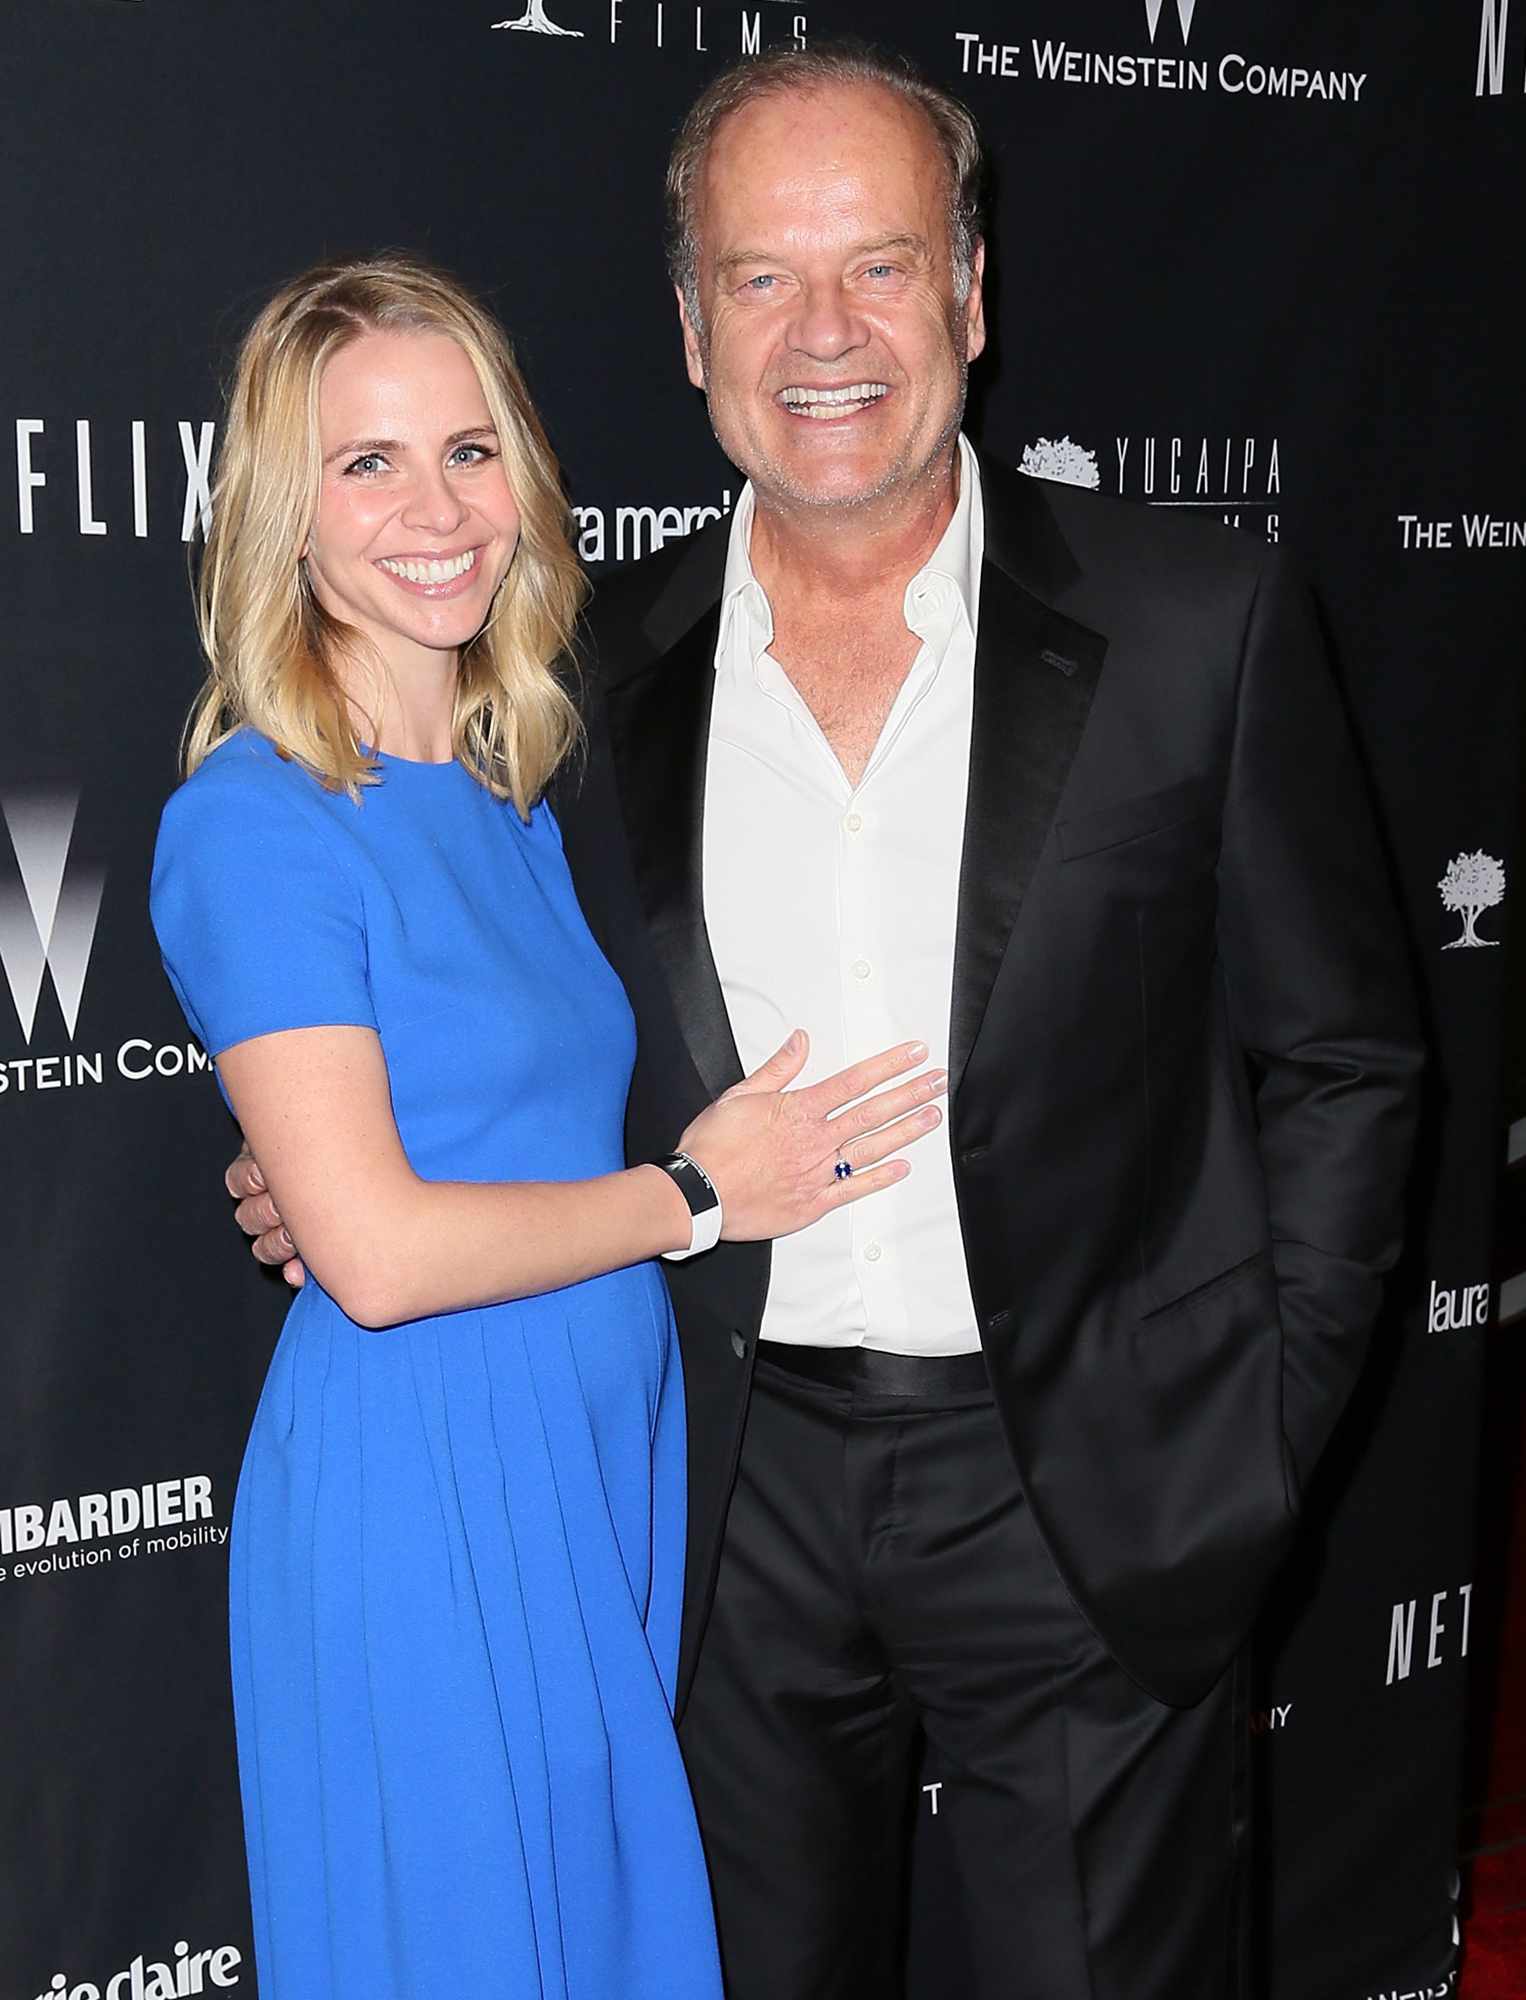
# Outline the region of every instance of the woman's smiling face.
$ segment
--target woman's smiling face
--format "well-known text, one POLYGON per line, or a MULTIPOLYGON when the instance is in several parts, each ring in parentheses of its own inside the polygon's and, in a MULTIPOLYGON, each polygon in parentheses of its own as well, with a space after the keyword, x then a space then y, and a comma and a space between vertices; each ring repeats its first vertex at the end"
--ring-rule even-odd
POLYGON ((323 610, 365 635, 390 669, 405 669, 421 655, 457 654, 482 627, 518 544, 521 519, 506 477, 491 414, 473 363, 458 342, 443 333, 379 331, 364 334, 339 350, 326 365, 319 387, 319 424, 322 471, 317 512, 305 553, 311 589, 323 610))

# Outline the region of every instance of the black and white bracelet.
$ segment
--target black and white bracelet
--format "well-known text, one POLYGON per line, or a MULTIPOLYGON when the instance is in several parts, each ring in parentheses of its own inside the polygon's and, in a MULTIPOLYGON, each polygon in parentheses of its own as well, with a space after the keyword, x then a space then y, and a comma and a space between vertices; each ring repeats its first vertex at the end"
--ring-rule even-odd
POLYGON ((723 1219, 723 1209, 718 1191, 702 1167, 689 1155, 679 1152, 657 1160, 652 1163, 668 1174, 683 1194, 691 1215, 691 1240, 686 1248, 666 1251, 661 1254, 667 1261, 681 1261, 714 1247, 720 1237, 723 1219))

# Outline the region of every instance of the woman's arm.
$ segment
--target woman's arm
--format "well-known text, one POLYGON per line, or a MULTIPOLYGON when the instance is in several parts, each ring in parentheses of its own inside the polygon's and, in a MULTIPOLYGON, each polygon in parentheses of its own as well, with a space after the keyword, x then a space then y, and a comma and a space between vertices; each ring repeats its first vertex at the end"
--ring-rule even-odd
MULTIPOLYGON (((349 1317, 367 1328, 551 1290, 688 1245, 692 1223, 682 1195, 662 1169, 642 1166, 579 1182, 472 1183, 424 1181, 412 1170, 396 1131, 381 1041, 368 1027, 312 1027, 257 1036, 223 1051, 217 1066, 279 1215, 312 1272, 349 1317)), ((804 1091, 784 1090, 806 1059, 803 1033, 695 1121, 679 1143, 699 1159, 722 1195, 727 1239, 774 1237, 802 1228, 829 1209, 889 1185, 909 1169, 889 1155, 937 1125, 944 1073, 931 1071, 854 1103, 926 1058, 921 1044, 902 1045, 804 1091), (838 1180, 831 1171, 840 1147, 854 1166, 852 1179, 838 1180)))

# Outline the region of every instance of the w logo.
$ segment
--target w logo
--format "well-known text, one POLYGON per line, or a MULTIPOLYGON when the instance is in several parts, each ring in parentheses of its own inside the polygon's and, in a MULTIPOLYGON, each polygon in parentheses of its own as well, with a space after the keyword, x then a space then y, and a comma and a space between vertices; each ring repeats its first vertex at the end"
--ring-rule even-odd
POLYGON ((1476 96, 1504 94, 1506 86, 1507 41, 1510 0, 1482 0, 1476 90, 1476 96))
POLYGON ((0 795, 0 810, 15 857, 20 882, 0 878, 0 957, 25 1040, 30 1045, 45 969, 51 971, 54 990, 72 1042, 97 923, 104 882, 103 870, 68 866, 79 793, 35 790, 0 795))
MULTIPOLYGON (((1189 37, 1197 0, 1175 0, 1176 8, 1184 45, 1189 37)), ((1153 46, 1165 0, 1145 0, 1145 8, 1149 38, 1153 46)))

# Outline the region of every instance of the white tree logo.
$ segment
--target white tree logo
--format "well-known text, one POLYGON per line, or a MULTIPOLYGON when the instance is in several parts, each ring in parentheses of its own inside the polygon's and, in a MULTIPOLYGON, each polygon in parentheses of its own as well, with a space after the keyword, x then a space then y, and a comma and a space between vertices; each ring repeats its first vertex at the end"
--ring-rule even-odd
POLYGON ((1462 853, 1452 859, 1438 885, 1443 906, 1446 910, 1460 914, 1464 920, 1462 934, 1445 945, 1443 949, 1495 946, 1498 940, 1479 937, 1475 927, 1481 911, 1502 904, 1506 887, 1505 869, 1499 860, 1480 850, 1472 853, 1462 853))
POLYGON ((1090 489, 1099 489, 1101 482, 1096 455, 1066 436, 1058 440, 1042 437, 1024 448, 1019 468, 1022 473, 1090 489))
POLYGON ((493 29, 517 30, 549 35, 582 38, 583 31, 563 27, 550 20, 545 11, 545 0, 527 0, 525 11, 519 18, 501 20, 491 24, 493 29))

